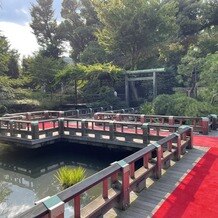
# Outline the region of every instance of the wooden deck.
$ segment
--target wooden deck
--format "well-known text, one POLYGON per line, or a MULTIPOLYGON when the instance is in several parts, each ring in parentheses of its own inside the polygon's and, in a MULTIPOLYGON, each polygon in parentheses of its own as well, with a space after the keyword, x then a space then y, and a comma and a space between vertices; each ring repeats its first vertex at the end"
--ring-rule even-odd
POLYGON ((131 217, 139 218, 152 217, 152 216, 162 204, 170 194, 179 184, 183 179, 191 170, 206 152, 209 148, 196 147, 191 150, 188 150, 188 155, 184 155, 179 162, 175 162, 171 161, 171 167, 166 171, 162 171, 163 175, 159 180, 155 180, 155 182, 151 179, 147 179, 147 189, 145 189, 139 193, 131 192, 130 195, 130 202, 131 202, 130 206, 126 211, 122 211, 117 209, 112 209, 102 217, 109 218, 119 217, 128 218, 133 218, 131 217))

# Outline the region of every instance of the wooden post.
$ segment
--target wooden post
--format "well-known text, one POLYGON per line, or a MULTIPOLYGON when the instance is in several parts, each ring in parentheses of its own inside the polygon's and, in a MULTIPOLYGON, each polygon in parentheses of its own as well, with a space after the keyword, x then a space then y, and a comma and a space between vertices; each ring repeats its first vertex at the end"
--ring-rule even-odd
POLYGON ((129 207, 130 201, 130 190, 129 183, 130 169, 129 164, 128 164, 124 161, 122 160, 117 162, 122 168, 122 187, 121 198, 119 204, 120 202, 120 209, 125 210, 129 207))
POLYGON ((152 144, 156 147, 157 159, 155 170, 155 177, 156 179, 160 179, 161 178, 162 164, 162 159, 161 161, 162 157, 162 146, 156 142, 152 144))
POLYGON ((31 114, 32 113, 28 112, 26 114, 26 120, 31 120, 31 114))
POLYGON ((109 124, 109 130, 110 140, 114 140, 115 139, 114 128, 115 126, 114 121, 110 121, 109 124))
POLYGON ((99 115, 100 114, 96 113, 94 115, 94 120, 98 120, 99 115))
POLYGON ((119 113, 115 115, 115 120, 117 121, 121 121, 121 114, 119 113))
POLYGON ((125 74, 125 97, 127 106, 129 106, 129 85, 128 82, 129 84, 128 80, 128 76, 129 75, 125 74))
POLYGON ((59 132, 59 136, 63 136, 64 134, 64 118, 58 118, 58 122, 59 132))
POLYGON ((146 118, 145 115, 140 115, 140 121, 141 123, 145 123, 146 122, 146 118))
POLYGON ((64 202, 62 201, 61 200, 58 196, 53 196, 49 198, 44 201, 43 202, 43 203, 47 208, 49 212, 48 217, 51 218, 64 218, 64 202))
POLYGON ((80 112, 77 108, 76 113, 76 118, 79 118, 79 114, 80 112))
MULTIPOLYGON (((174 125, 175 123, 175 121, 174 116, 169 116, 168 120, 169 124, 170 125, 174 125)), ((169 132, 173 132, 174 131, 172 127, 171 129, 170 127, 169 132)))
POLYGON ((31 125, 32 139, 39 139, 39 125, 38 121, 33 121, 32 120, 31 125))
POLYGON ((149 159, 149 153, 146 153, 143 157, 143 166, 147 169, 148 169, 149 159))
POLYGON ((211 128, 212 130, 216 130, 217 128, 217 124, 218 118, 217 120, 217 115, 213 114, 209 115, 211 116, 211 123, 212 121, 211 128))
POLYGON ((82 119, 81 121, 82 135, 82 136, 86 136, 86 132, 88 121, 87 123, 86 119, 82 119))
POLYGON ((64 117, 64 111, 59 111, 58 113, 58 117, 64 117))
POLYGON ((206 117, 202 117, 202 123, 201 121, 202 125, 202 131, 203 135, 208 135, 209 131, 209 119, 206 117))
POLYGON ((141 128, 143 132, 143 143, 147 145, 149 144, 149 123, 144 123, 141 128))
POLYGON ((15 136, 14 129, 14 121, 12 120, 9 121, 10 131, 10 136, 13 137, 15 136))
POLYGON ((109 198, 108 197, 108 178, 107 178, 103 180, 103 190, 102 197, 105 199, 109 198))
POLYGON ((80 195, 77 195, 74 199, 74 217, 76 218, 80 218, 81 217, 80 204, 80 195))
POLYGON ((193 147, 193 127, 191 127, 189 133, 189 135, 190 139, 189 144, 187 148, 190 149, 194 148, 193 147))
POLYGON ((44 115, 45 119, 49 119, 49 112, 48 111, 44 111, 44 115))
POLYGON ((177 133, 173 133, 176 134, 177 138, 177 149, 176 156, 176 160, 179 161, 181 157, 181 135, 177 133))
POLYGON ((135 164, 133 161, 130 165, 130 176, 133 180, 135 177, 135 164))
POLYGON ((156 72, 153 72, 153 99, 155 99, 157 95, 157 85, 156 76, 156 72))
POLYGON ((93 109, 91 108, 89 108, 90 118, 94 117, 93 116, 93 109))

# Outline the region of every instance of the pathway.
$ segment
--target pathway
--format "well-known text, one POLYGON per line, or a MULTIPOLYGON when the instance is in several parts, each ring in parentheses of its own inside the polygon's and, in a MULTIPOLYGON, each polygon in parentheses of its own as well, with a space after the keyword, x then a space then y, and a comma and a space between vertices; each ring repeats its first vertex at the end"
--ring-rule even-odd
POLYGON ((143 191, 138 194, 134 192, 131 192, 131 206, 125 211, 121 211, 116 209, 112 209, 103 217, 122 217, 128 218, 132 217, 139 218, 151 217, 160 218, 183 217, 185 218, 192 217, 218 217, 218 170, 218 137, 216 136, 218 132, 214 132, 212 136, 194 136, 194 142, 195 148, 188 151, 190 153, 184 156, 178 163, 172 162, 171 167, 163 174, 162 178, 154 183, 151 179, 147 183, 148 189, 143 191))

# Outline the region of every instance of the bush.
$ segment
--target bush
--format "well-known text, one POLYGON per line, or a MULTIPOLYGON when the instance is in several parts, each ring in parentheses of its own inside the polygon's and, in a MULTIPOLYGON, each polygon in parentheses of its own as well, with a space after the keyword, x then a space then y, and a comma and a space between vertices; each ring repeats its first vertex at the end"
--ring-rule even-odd
POLYGON ((182 94, 167 95, 163 94, 165 95, 160 95, 151 103, 146 103, 141 106, 141 113, 148 114, 168 115, 181 116, 206 116, 210 114, 217 114, 218 110, 218 107, 212 105, 206 102, 197 101, 197 100, 186 96, 182 94))
POLYGON ((81 167, 74 168, 67 166, 65 166, 60 168, 55 176, 60 183, 63 188, 65 189, 81 181, 85 178, 85 169, 81 167))

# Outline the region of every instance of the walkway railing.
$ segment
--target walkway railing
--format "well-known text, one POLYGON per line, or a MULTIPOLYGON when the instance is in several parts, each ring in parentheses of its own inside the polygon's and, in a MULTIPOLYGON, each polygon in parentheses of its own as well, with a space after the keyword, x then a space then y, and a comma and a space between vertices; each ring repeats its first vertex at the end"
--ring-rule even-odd
MULTIPOLYGON (((119 144, 130 142, 132 147, 144 144, 148 144, 153 141, 156 141, 170 134, 170 132, 175 132, 179 127, 179 125, 173 125, 145 123, 128 122, 106 121, 101 121, 89 119, 69 118, 59 118, 35 121, 21 120, 12 120, 5 118, 0 118, 0 138, 6 140, 15 142, 15 141, 27 144, 34 145, 38 143, 43 143, 43 141, 54 140, 61 138, 72 139, 83 141, 94 141, 101 143, 113 143, 117 145, 119 144)), ((130 146, 127 143, 126 146, 130 146)))
POLYGON ((215 130, 217 127, 217 116, 215 115, 211 115, 208 117, 196 117, 176 116, 172 116, 152 115, 132 114, 111 113, 101 112, 99 112, 94 114, 94 119, 99 120, 112 120, 128 122, 130 121, 133 122, 147 123, 145 122, 154 123, 167 124, 172 125, 176 124, 181 125, 188 125, 192 126, 194 131, 197 132, 201 132, 206 135, 209 133, 210 129, 215 130))
POLYGON ((97 173, 89 177, 83 181, 53 196, 43 200, 33 207, 18 216, 19 217, 27 218, 36 217, 64 217, 64 204, 72 200, 73 200, 72 205, 74 208, 74 217, 97 217, 103 215, 110 209, 114 207, 117 207, 124 210, 130 206, 130 190, 140 191, 144 188, 146 179, 151 176, 157 179, 161 178, 161 172, 163 168, 168 168, 172 159, 179 160, 181 155, 184 151, 185 148, 192 148, 192 128, 185 126, 181 126, 178 131, 156 142, 151 144, 131 155, 117 162, 97 173), (81 209, 81 195, 86 191, 98 184, 102 184, 102 192, 100 196, 92 201, 87 205, 81 209), (137 166, 139 162, 141 165, 137 166))

